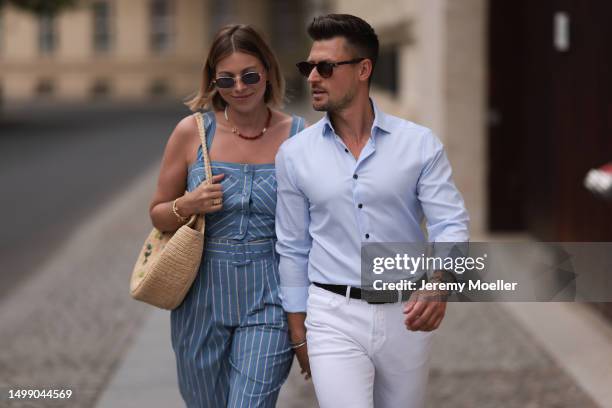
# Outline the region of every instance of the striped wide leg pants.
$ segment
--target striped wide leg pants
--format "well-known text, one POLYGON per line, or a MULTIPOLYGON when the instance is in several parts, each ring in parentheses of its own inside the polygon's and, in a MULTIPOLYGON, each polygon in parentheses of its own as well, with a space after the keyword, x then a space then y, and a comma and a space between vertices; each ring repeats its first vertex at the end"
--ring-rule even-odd
POLYGON ((279 299, 279 282, 277 257, 274 251, 274 240, 269 240, 237 244, 230 241, 208 239, 198 275, 183 304, 171 312, 172 345, 176 356, 180 392, 188 407, 274 407, 282 384, 287 378, 294 354, 290 347, 286 318, 279 299))

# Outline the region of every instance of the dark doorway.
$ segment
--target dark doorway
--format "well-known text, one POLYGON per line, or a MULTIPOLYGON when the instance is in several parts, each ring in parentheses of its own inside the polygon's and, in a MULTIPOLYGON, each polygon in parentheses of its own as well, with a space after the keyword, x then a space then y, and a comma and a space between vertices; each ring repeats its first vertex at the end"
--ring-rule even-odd
POLYGON ((605 0, 550 0, 528 1, 489 0, 489 226, 492 231, 527 231, 539 239, 547 241, 612 241, 612 203, 591 195, 583 186, 583 180, 588 170, 612 161, 612 44, 612 2, 605 0))

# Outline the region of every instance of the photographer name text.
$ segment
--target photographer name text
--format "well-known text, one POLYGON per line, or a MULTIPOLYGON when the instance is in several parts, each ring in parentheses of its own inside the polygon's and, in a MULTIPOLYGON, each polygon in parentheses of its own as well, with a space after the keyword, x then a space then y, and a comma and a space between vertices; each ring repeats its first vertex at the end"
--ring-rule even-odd
POLYGON ((499 279, 494 282, 489 282, 478 280, 463 282, 433 282, 421 281, 417 282, 406 280, 402 280, 398 282, 385 282, 381 280, 375 280, 373 283, 373 290, 397 290, 408 291, 419 290, 463 292, 467 289, 469 291, 473 290, 480 291, 515 291, 518 284, 517 282, 509 282, 499 279))

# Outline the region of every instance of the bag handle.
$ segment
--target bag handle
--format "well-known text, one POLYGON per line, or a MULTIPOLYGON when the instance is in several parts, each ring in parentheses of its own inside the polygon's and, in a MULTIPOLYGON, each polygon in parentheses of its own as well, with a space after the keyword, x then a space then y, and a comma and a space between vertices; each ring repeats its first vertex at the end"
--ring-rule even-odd
POLYGON ((212 182, 212 171, 208 152, 206 140, 206 131, 204 125, 203 126, 202 114, 197 111, 194 115, 197 123, 202 147, 202 156, 203 158, 207 184, 212 182))
MULTIPOLYGON (((196 120, 201 141, 202 151, 202 155, 204 163, 204 166, 206 177, 205 183, 212 183, 212 171, 209 157, 208 152, 206 140, 206 132, 205 128, 203 124, 202 115, 199 111, 193 114, 196 120)), ((194 214, 191 218, 186 224, 189 225, 195 224, 192 226, 203 234, 204 234, 205 223, 205 219, 204 215, 194 214)))

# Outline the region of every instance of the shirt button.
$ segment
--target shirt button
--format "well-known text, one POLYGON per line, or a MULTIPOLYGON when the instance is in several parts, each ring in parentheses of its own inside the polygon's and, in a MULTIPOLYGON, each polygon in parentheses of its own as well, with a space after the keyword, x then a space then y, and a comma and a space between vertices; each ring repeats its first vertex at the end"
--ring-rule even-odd
POLYGON ((368 240, 370 236, 367 232, 365 235, 366 240, 367 238, 368 240))
POLYGON ((347 153, 350 151, 346 148, 345 147, 345 152, 347 153))
POLYGON ((358 175, 356 174, 354 174, 353 177, 354 179, 358 179, 358 175))
POLYGON ((363 206, 363 204, 359 203, 358 206, 358 207, 360 210, 363 206))

